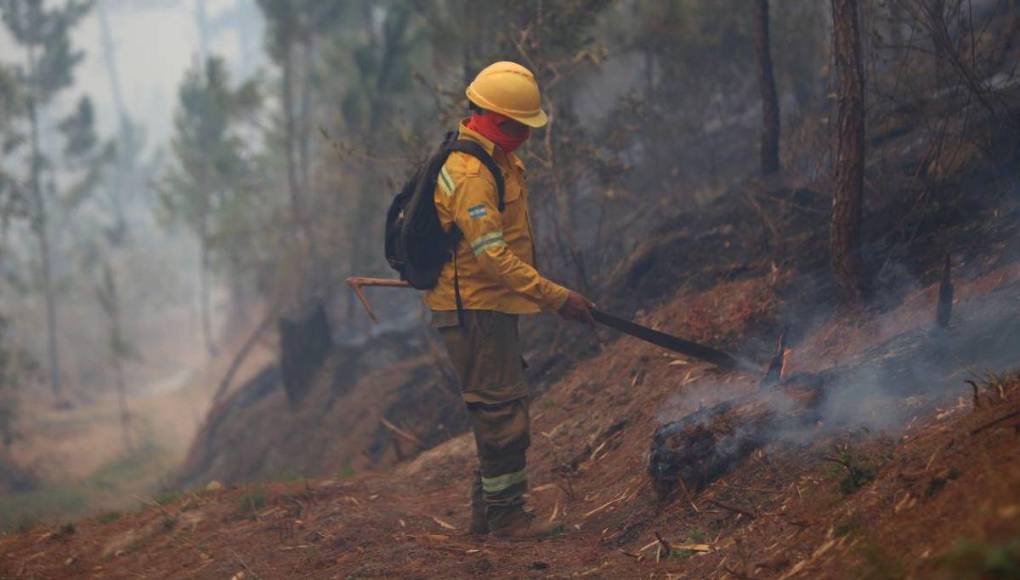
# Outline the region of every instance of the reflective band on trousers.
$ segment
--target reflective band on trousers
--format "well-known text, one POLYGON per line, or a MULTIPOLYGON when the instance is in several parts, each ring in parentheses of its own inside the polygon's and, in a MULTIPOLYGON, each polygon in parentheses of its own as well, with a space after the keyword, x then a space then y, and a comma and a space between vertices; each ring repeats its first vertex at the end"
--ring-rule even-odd
POLYGON ((492 494, 500 492, 514 485, 525 482, 527 478, 525 468, 516 472, 489 478, 490 477, 482 477, 482 484, 484 492, 492 494))
POLYGON ((502 231, 494 231, 482 235, 471 241, 470 245, 475 255, 478 255, 488 247, 495 245, 506 245, 502 231))

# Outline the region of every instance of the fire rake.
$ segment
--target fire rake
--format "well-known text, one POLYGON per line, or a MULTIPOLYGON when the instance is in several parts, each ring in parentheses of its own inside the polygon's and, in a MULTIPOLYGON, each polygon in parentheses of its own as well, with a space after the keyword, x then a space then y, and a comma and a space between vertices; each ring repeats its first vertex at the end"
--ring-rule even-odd
MULTIPOLYGON (((592 316, 596 322, 662 348, 711 363, 722 369, 740 371, 757 374, 763 373, 765 369, 755 362, 736 356, 713 347, 664 333, 628 320, 617 317, 597 309, 591 309, 592 316)), ((353 290, 365 308, 372 321, 378 324, 378 318, 363 292, 365 286, 376 286, 410 288, 409 284, 403 280, 365 277, 351 277, 346 280, 347 285, 353 290)))

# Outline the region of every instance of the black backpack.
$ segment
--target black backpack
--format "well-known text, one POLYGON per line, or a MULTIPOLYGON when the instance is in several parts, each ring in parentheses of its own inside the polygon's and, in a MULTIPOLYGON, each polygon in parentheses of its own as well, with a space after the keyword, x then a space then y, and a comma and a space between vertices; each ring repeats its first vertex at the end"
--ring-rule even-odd
POLYGON ((458 313, 462 310, 457 272, 455 250, 462 235, 455 223, 448 233, 442 228, 434 201, 434 195, 439 174, 449 155, 455 151, 475 156, 491 172, 497 184, 499 212, 504 210, 504 182, 502 173, 490 155, 476 142, 458 139, 456 132, 449 132, 435 153, 417 169, 393 200, 387 213, 385 232, 385 256, 391 267, 415 289, 430 289, 435 288, 444 265, 453 258, 455 267, 454 282, 458 313))

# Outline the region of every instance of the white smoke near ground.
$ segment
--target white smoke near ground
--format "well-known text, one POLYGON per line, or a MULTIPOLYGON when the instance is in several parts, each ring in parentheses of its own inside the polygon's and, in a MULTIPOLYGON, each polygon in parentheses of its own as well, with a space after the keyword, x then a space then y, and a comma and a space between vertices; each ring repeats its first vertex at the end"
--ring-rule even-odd
MULTIPOLYGON (((788 395, 782 387, 767 393, 757 392, 757 377, 747 377, 739 382, 697 381, 666 400, 656 416, 664 426, 676 421, 688 426, 707 425, 718 405, 736 405, 749 400, 761 401, 771 415, 764 424, 729 426, 723 435, 715 440, 713 450, 718 457, 738 455, 750 439, 801 445, 853 431, 898 435, 916 419, 940 410, 953 409, 970 402, 970 389, 963 380, 978 378, 986 372, 1004 372, 1020 362, 1020 308, 1020 281, 1005 282, 995 291, 957 303, 949 330, 936 329, 934 323, 934 305, 924 300, 867 320, 869 337, 858 350, 844 352, 841 360, 833 363, 798 361, 805 369, 784 378, 784 384, 795 391, 813 388, 812 381, 820 382, 821 399, 811 406, 788 395)), ((817 330, 789 348, 794 358, 799 348, 819 339, 817 330)))

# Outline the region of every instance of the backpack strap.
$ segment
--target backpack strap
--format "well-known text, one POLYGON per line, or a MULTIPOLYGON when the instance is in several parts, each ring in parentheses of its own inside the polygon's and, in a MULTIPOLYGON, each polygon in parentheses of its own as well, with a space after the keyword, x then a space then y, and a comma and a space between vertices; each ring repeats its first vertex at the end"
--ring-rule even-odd
POLYGON ((505 196, 505 185, 502 172, 492 157, 485 150, 482 146, 473 141, 463 139, 459 139, 450 144, 450 150, 467 154, 477 158, 489 171, 492 175, 497 185, 498 199, 498 210, 502 213, 505 208, 504 198, 505 196))
MULTIPOLYGON (((474 141, 458 139, 453 139, 454 135, 451 131, 446 136, 444 144, 448 154, 455 151, 470 155, 478 159, 488 170, 492 175, 496 183, 498 196, 498 210, 502 213, 505 208, 505 184, 502 172, 491 156, 483 147, 474 141)), ((455 297, 458 319, 458 326, 464 328, 463 313, 464 309, 459 286, 459 273, 456 247, 455 245, 453 251, 454 273, 454 283, 455 297)))

